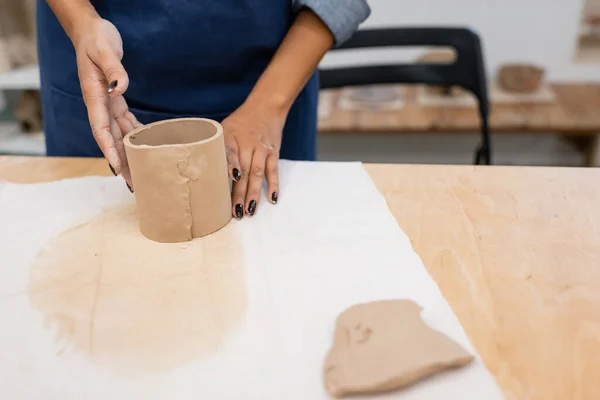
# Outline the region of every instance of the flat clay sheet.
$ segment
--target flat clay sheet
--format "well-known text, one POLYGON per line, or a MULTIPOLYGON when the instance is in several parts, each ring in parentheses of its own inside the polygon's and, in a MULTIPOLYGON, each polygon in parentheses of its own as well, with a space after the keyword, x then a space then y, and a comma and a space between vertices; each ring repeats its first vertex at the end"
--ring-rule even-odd
POLYGON ((213 120, 194 118, 162 121, 141 127, 129 133, 124 139, 125 147, 130 167, 137 206, 140 230, 149 239, 160 242, 183 242, 212 233, 220 229, 231 220, 231 198, 222 126, 213 120))
POLYGON ((325 387, 332 396, 340 398, 346 395, 386 392, 404 387, 449 368, 461 367, 472 362, 474 358, 458 344, 441 333, 430 328, 420 317, 421 308, 414 302, 409 300, 382 300, 353 306, 344 311, 337 319, 333 346, 327 355, 324 370, 325 387))

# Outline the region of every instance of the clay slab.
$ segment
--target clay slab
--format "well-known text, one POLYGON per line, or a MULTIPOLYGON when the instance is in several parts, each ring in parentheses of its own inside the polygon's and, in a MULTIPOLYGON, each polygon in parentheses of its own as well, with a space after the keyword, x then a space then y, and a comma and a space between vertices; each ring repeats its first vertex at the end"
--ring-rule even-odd
POLYGON ((340 398, 346 395, 386 392, 404 387, 446 369, 468 365, 474 359, 460 345, 426 325, 420 318, 421 308, 411 300, 384 300, 352 306, 339 315, 337 319, 333 345, 326 358, 324 371, 325 387, 332 396, 340 398))

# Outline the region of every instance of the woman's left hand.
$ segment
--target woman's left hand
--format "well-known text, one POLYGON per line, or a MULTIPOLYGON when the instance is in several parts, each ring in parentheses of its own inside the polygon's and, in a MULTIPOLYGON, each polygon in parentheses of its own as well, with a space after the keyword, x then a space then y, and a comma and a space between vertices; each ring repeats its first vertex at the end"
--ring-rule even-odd
POLYGON ((233 216, 239 219, 245 214, 252 216, 257 210, 260 200, 263 183, 265 177, 267 182, 267 196, 273 205, 277 202, 279 193, 278 163, 283 129, 287 114, 269 107, 251 103, 251 98, 247 101, 222 122, 224 134, 229 173, 234 182, 232 196, 233 216))

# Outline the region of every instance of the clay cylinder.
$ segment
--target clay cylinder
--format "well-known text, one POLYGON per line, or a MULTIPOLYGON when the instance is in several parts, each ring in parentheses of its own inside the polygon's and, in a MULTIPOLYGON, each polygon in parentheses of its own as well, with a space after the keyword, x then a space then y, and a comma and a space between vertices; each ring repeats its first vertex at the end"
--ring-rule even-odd
POLYGON ((145 237, 158 242, 183 242, 215 232, 227 224, 231 218, 231 188, 228 173, 222 125, 215 121, 197 118, 185 118, 162 121, 140 127, 131 132, 124 138, 124 142, 131 173, 136 201, 140 231, 145 237))

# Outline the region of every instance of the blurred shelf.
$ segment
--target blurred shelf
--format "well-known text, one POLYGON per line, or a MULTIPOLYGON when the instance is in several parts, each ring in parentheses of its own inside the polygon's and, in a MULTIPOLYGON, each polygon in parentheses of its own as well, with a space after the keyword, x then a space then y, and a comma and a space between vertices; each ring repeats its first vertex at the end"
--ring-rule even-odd
POLYGON ((600 64, 600 35, 594 34, 584 35, 580 36, 576 52, 575 62, 579 64, 600 64))
POLYGON ((40 82, 39 69, 38 65, 31 65, 12 70, 4 73, 0 73, 0 90, 36 90, 40 88, 40 82))
POLYGON ((0 123, 0 154, 5 155, 45 155, 45 139, 43 133, 22 133, 17 123, 11 122, 7 122, 3 123, 0 123))

